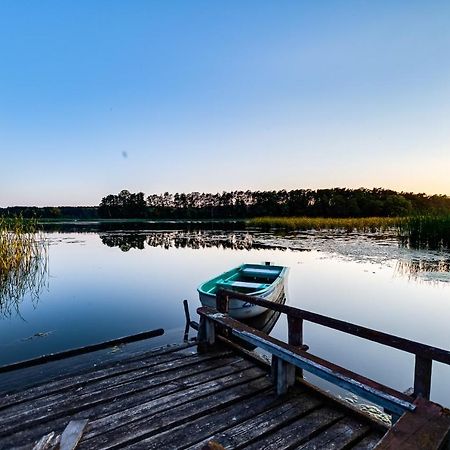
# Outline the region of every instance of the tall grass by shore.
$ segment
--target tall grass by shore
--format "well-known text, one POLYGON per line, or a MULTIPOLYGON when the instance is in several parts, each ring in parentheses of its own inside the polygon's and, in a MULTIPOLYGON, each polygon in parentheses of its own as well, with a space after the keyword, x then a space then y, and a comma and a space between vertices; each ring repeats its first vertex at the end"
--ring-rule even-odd
POLYGON ((37 225, 36 221, 23 219, 19 217, 0 218, 0 316, 10 315, 14 310, 18 310, 18 306, 21 300, 26 294, 30 294, 33 300, 37 298, 42 287, 46 281, 48 258, 47 247, 44 238, 37 225))
POLYGON ((348 231, 383 231, 395 227, 399 227, 405 218, 395 217, 377 217, 355 218, 333 218, 311 217, 259 217, 251 219, 246 222, 248 226, 252 226, 265 229, 276 228, 288 230, 313 230, 342 229, 348 231))
POLYGON ((450 214, 443 214, 437 215, 427 214, 408 217, 400 224, 400 233, 405 244, 413 248, 422 248, 436 250, 450 250, 450 214))
POLYGON ((265 229, 275 228, 294 231, 341 229, 347 231, 375 232, 380 231, 393 230, 397 232, 400 239, 403 244, 412 248, 421 248, 433 250, 450 250, 450 214, 436 214, 414 215, 406 217, 378 217, 356 218, 333 218, 299 217, 260 217, 251 219, 246 222, 247 226, 265 229))

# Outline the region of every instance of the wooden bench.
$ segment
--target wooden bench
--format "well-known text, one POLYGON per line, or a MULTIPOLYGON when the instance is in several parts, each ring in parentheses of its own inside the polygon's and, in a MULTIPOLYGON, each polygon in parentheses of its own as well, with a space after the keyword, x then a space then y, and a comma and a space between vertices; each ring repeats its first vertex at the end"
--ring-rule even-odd
POLYGON ((275 278, 279 275, 280 271, 275 269, 263 268, 245 268, 240 272, 244 275, 250 277, 254 277, 275 278))

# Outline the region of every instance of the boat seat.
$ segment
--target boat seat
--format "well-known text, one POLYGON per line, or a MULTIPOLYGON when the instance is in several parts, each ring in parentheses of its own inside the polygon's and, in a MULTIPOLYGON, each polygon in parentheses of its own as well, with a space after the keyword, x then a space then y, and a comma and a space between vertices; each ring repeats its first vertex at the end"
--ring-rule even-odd
POLYGON ((254 268, 248 267, 250 268, 245 268, 240 272, 246 276, 253 277, 275 277, 275 278, 279 275, 280 271, 278 269, 260 268, 254 268))
POLYGON ((230 281, 226 282, 221 282, 216 284, 220 287, 226 288, 229 287, 242 288, 246 288, 255 290, 259 290, 267 287, 270 285, 263 283, 248 282, 238 281, 230 281))

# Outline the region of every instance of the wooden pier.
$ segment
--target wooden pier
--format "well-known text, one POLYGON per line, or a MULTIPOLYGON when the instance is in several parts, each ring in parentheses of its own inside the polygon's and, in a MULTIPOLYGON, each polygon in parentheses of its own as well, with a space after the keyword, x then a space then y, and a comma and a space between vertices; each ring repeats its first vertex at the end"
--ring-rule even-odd
MULTIPOLYGON (((283 343, 231 319, 226 313, 228 293, 222 292, 218 299, 219 311, 200 307, 199 343, 187 343, 155 350, 126 355, 113 361, 108 361, 22 389, 12 391, 0 397, 0 449, 136 449, 263 449, 396 449, 449 450, 450 413, 427 399, 428 372, 416 369, 416 388, 426 392, 413 395, 400 393, 311 355, 303 345, 300 320, 324 321, 324 316, 312 315, 305 318, 306 312, 278 304, 290 318, 290 342, 283 343), (303 371, 309 371, 362 396, 385 408, 393 417, 394 425, 390 427, 311 385, 302 378, 303 371), (273 355, 271 364, 232 343, 233 336, 248 341, 273 355)), ((443 350, 420 347, 419 357, 446 359, 449 355, 443 350)), ((326 318, 337 330, 343 323, 326 318)), ((358 331, 346 324, 347 332, 358 331)), ((402 341, 395 341, 398 347, 406 344, 402 341)), ((358 333, 368 333, 367 329, 361 328, 358 333)))
POLYGON ((271 381, 268 371, 233 351, 221 350, 199 355, 194 348, 181 345, 133 358, 93 371, 36 386, 27 390, 2 397, 0 405, 0 448, 32 448, 37 441, 51 432, 60 435, 70 421, 85 419, 89 420, 77 448, 81 449, 120 448, 148 449, 175 448, 201 448, 209 441, 217 442, 226 448, 249 446, 256 449, 264 444, 268 448, 287 448, 293 444, 308 444, 303 448, 314 448, 315 444, 333 441, 339 449, 353 442, 357 448, 368 448, 379 440, 386 430, 304 386, 299 386, 286 397, 279 397, 271 381))

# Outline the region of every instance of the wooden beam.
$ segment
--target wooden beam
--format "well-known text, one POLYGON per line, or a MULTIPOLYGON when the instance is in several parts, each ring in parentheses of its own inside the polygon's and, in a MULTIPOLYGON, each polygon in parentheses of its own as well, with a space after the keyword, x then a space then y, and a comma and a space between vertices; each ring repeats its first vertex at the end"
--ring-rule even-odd
POLYGON ((119 338, 99 343, 55 353, 40 356, 36 358, 26 360, 6 365, 0 366, 0 374, 20 369, 31 367, 53 361, 57 361, 63 359, 88 353, 93 352, 115 346, 147 339, 163 335, 165 330, 161 329, 157 329, 119 338))

